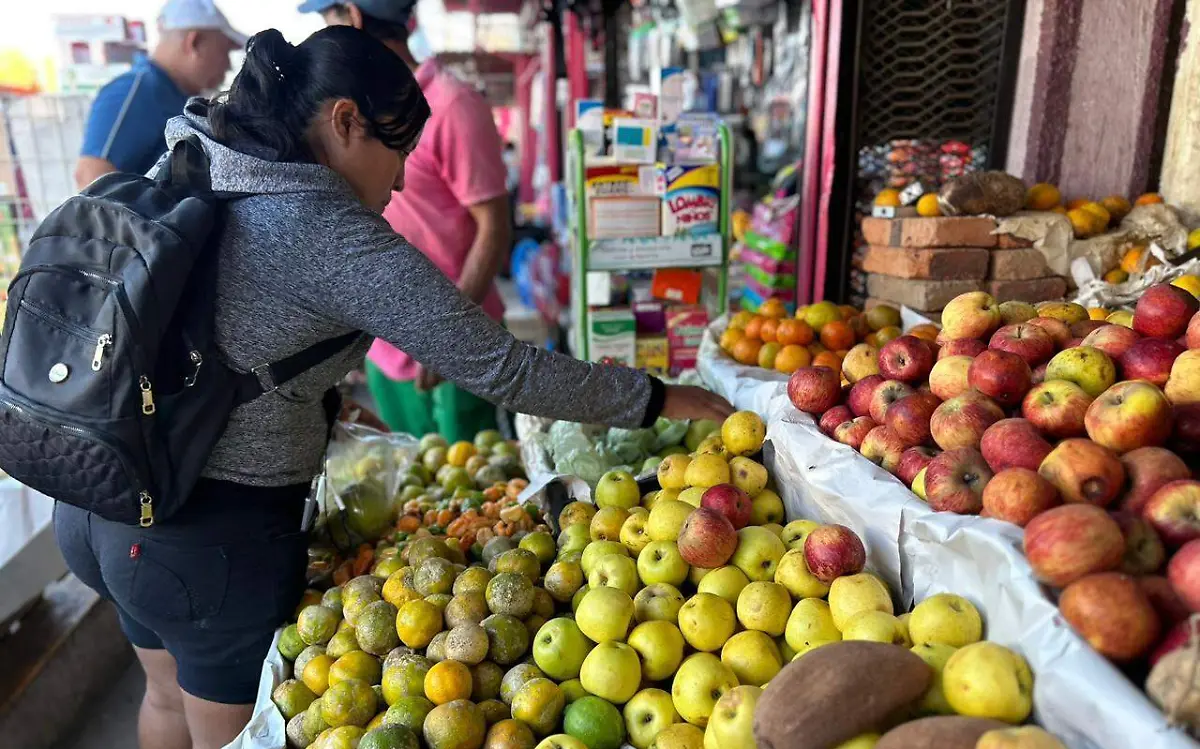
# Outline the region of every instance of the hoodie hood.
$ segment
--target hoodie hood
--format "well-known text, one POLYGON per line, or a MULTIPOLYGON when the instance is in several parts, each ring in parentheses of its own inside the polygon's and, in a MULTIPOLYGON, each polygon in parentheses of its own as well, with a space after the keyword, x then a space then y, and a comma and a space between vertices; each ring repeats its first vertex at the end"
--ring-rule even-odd
MULTIPOLYGON (((349 185, 337 172, 319 164, 276 161, 273 150, 252 142, 227 145, 216 141, 212 134, 208 118, 209 100, 197 97, 189 101, 182 115, 173 118, 166 124, 165 135, 169 154, 177 143, 192 136, 199 138, 210 162, 210 177, 213 191, 258 194, 334 193, 339 196, 354 195, 349 185)), ((151 175, 158 171, 157 165, 151 175)))

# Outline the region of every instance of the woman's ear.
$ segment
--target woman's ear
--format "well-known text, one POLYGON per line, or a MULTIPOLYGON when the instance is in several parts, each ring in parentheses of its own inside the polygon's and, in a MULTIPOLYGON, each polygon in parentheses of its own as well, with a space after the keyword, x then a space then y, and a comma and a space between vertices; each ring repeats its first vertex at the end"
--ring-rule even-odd
POLYGON ((351 99, 338 99, 333 104, 330 111, 330 119, 333 137, 338 144, 344 147, 349 145, 354 138, 357 130, 361 127, 357 105, 351 99))
POLYGON ((364 24, 362 11, 356 3, 347 3, 345 7, 348 20, 348 25, 359 30, 363 30, 364 24))

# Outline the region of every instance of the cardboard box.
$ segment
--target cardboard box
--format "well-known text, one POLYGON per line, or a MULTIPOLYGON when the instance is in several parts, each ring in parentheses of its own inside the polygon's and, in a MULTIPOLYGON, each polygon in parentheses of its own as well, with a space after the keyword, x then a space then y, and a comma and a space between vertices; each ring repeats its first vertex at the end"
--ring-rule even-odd
POLYGON ((666 167, 661 170, 661 185, 663 189, 662 228, 663 235, 705 236, 718 233, 720 223, 720 169, 716 163, 696 166, 676 166, 666 167))
POLYGON ((664 376, 668 373, 670 366, 669 343, 666 336, 639 336, 636 340, 636 368, 643 370, 650 374, 657 376, 664 376))
POLYGON ((681 371, 695 367, 699 347, 709 323, 709 314, 707 309, 699 304, 698 305, 672 306, 667 309, 667 331, 669 346, 670 364, 669 371, 672 376, 677 376, 681 371))
POLYGON ((588 198, 588 231, 589 239, 613 239, 655 237, 660 234, 661 201, 658 197, 630 196, 613 196, 588 198))
POLYGON ((589 199, 595 197, 632 196, 650 197, 660 195, 659 187, 658 170, 656 166, 641 164, 615 164, 611 165, 590 165, 584 169, 584 182, 585 194, 589 199))
POLYGON ((606 361, 633 367, 636 362, 636 322, 632 310, 628 308, 592 309, 588 316, 589 324, 587 333, 588 337, 590 359, 594 361, 606 361))

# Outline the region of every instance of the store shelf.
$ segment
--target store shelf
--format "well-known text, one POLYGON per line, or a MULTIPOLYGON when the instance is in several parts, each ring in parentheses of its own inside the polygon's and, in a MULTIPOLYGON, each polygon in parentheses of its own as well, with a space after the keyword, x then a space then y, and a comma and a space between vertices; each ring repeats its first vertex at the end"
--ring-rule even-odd
POLYGON ((686 267, 690 268, 719 267, 724 264, 723 251, 723 240, 719 233, 707 236, 695 237, 682 236, 609 239, 594 239, 589 242, 587 271, 625 272, 670 267, 686 267))

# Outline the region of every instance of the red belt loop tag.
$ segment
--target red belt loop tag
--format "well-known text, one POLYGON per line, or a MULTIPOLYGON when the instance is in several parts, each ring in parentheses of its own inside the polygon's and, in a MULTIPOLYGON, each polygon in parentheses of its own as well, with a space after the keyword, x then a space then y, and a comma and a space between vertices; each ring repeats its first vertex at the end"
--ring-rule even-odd
POLYGON ((139 543, 135 543, 130 547, 129 556, 132 559, 137 559, 140 555, 141 551, 141 547, 139 543))

